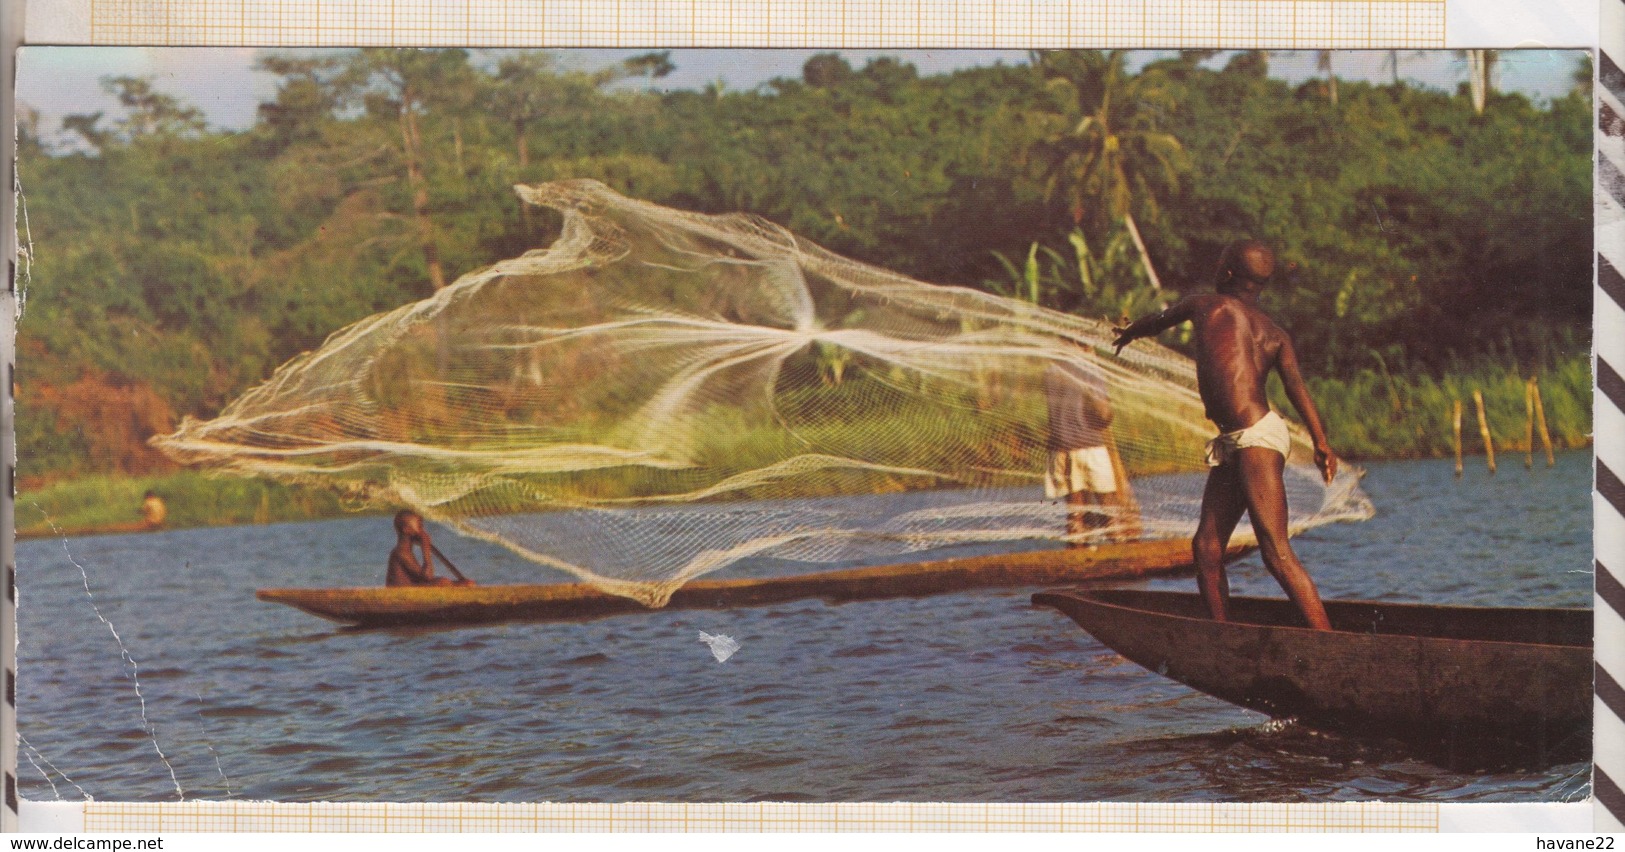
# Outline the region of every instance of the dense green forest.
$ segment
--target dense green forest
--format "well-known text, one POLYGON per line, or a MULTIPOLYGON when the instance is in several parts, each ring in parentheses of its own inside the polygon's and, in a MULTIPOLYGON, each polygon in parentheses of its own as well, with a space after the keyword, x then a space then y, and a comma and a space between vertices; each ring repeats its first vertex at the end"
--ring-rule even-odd
MULTIPOLYGON (((173 468, 145 442, 186 414, 206 416, 347 322, 426 296, 458 275, 550 242, 558 222, 518 204, 512 184, 591 176, 628 195, 689 210, 757 213, 837 252, 934 282, 976 286, 1066 310, 1116 317, 1205 286, 1221 247, 1244 235, 1276 244, 1284 264, 1265 303, 1297 337, 1304 364, 1326 393, 1362 387, 1381 405, 1344 402, 1354 418, 1392 403, 1394 423, 1427 420, 1431 412, 1401 414, 1397 387, 1424 387, 1440 431, 1414 443, 1403 430, 1362 429, 1367 454, 1437 453, 1451 376, 1551 376, 1558 393, 1584 394, 1590 318, 1590 69, 1577 57, 1577 91, 1539 104, 1520 94, 1491 92, 1479 110, 1469 95, 1396 81, 1385 86, 1324 77, 1294 86, 1268 75, 1268 53, 1184 52, 1132 70, 1126 54, 1088 51, 1035 54, 1031 63, 927 76, 892 58, 855 68, 835 53, 813 57, 800 76, 749 90, 658 91, 651 81, 672 70, 669 54, 649 54, 597 72, 573 70, 550 54, 373 49, 261 59, 279 87, 247 132, 211 131, 200 112, 137 77, 106 80, 127 114, 72 116, 63 124, 81 140, 69 150, 44 144, 40 127, 21 127, 19 167, 26 205, 27 294, 18 340, 18 443, 24 487, 91 474, 154 475, 173 468)), ((1579 419, 1553 424, 1565 444, 1584 442, 1588 406, 1571 400, 1554 407, 1579 419)), ((1521 381, 1507 393, 1521 413, 1521 381)))

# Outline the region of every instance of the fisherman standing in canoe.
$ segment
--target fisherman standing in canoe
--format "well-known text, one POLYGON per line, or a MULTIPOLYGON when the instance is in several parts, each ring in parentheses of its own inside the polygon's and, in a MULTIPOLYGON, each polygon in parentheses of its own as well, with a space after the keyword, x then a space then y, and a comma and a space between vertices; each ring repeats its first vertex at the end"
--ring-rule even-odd
POLYGON ((1270 371, 1279 371, 1287 394, 1311 434, 1316 464, 1329 484, 1339 466, 1303 380, 1290 337, 1261 310, 1258 294, 1275 270, 1274 252, 1262 242, 1244 239, 1228 246, 1221 257, 1216 278, 1217 293, 1192 295, 1156 314, 1117 329, 1116 351, 1136 339, 1154 335, 1186 321, 1194 323, 1199 392, 1208 416, 1222 433, 1207 445, 1208 478, 1193 547, 1201 593, 1215 621, 1228 621, 1229 588, 1222 557, 1243 511, 1249 513, 1265 564, 1313 629, 1331 629, 1326 613, 1314 583, 1290 546, 1283 471, 1291 440, 1286 422, 1268 406, 1266 384, 1270 371))
POLYGON ((472 586, 473 582, 462 575, 434 546, 421 516, 409 510, 402 510, 394 517, 394 526, 398 537, 397 542, 389 557, 385 586, 472 586), (432 557, 437 553, 458 579, 435 576, 432 557), (413 549, 415 543, 423 554, 420 562, 413 549))

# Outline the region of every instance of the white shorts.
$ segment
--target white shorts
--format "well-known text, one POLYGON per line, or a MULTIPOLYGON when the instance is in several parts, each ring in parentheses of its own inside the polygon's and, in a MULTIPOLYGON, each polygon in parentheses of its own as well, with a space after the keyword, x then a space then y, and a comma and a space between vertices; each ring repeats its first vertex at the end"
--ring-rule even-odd
POLYGON ((1277 451, 1284 457, 1290 456, 1291 436, 1287 422, 1272 410, 1251 426, 1241 430, 1221 434, 1206 445, 1206 461, 1209 467, 1217 467, 1230 463, 1240 449, 1252 447, 1263 447, 1277 451))
POLYGON ((1048 499, 1057 499, 1078 492, 1113 493, 1117 491, 1116 476, 1110 453, 1105 445, 1066 451, 1055 451, 1051 453, 1045 480, 1045 492, 1048 499))

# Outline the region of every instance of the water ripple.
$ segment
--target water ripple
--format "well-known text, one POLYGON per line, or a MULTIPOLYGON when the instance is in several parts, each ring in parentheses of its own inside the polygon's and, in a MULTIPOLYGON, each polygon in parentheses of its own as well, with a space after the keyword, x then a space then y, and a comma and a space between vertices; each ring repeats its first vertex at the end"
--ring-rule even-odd
MULTIPOLYGON (((345 585, 389 547, 388 519, 360 519, 108 538, 74 552, 107 612, 129 622, 122 639, 140 668, 150 728, 135 709, 122 658, 87 605, 80 570, 50 541, 20 542, 19 725, 28 745, 20 792, 33 800, 86 795, 121 801, 172 800, 181 781, 192 794, 292 801, 889 801, 1470 801, 1577 800, 1589 792, 1588 766, 1451 770, 1419 758, 1397 744, 1348 739, 1266 719, 1154 676, 1095 643, 1063 616, 1028 604, 1027 589, 829 606, 816 600, 721 612, 664 612, 578 623, 505 625, 474 630, 346 631, 252 597, 254 587, 345 585), (109 567, 173 564, 179 559, 222 581, 191 587, 154 581, 150 573, 109 567), (723 666, 692 639, 697 630, 734 636, 744 649, 723 666), (171 612, 185 593, 184 631, 161 619, 136 623, 129 613, 171 612), (177 779, 150 757, 153 727, 161 728, 177 779), (246 534, 278 560, 246 559, 238 542, 246 534)), ((1373 464, 1365 485, 1381 511, 1373 522, 1314 530, 1296 544, 1325 596, 1488 605, 1590 605, 1589 456, 1569 453, 1554 472, 1505 469, 1494 483, 1478 472, 1455 481, 1450 462, 1373 464)), ((503 550, 444 534, 460 564, 491 566, 488 582, 535 580, 503 550)), ((1279 596, 1280 590, 1255 557, 1230 569, 1235 593, 1279 596)), ((1190 590, 1189 578, 1156 578, 1135 586, 1190 590)), ((781 574, 795 565, 748 567, 781 574)))

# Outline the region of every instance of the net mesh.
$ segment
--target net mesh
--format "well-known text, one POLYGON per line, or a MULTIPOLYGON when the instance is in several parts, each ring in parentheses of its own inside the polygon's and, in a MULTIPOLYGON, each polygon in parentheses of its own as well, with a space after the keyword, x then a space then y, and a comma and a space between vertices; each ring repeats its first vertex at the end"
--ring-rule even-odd
MULTIPOLYGON (((771 223, 744 215, 697 215, 626 198, 591 180, 516 188, 524 200, 562 213, 562 234, 553 245, 466 275, 432 297, 345 327, 205 422, 190 418, 156 444, 181 462, 228 473, 334 488, 364 505, 404 507, 611 592, 659 606, 684 582, 751 557, 830 565, 876 561, 953 545, 1065 541, 1077 545, 1191 534, 1206 472, 1201 453, 1214 428, 1204 417, 1190 359, 1152 342, 1138 342, 1114 357, 1108 324, 969 289, 930 285, 832 254, 771 223), (1057 495, 1081 485, 1091 505, 1079 508, 1057 495)), ((1303 431, 1295 426, 1287 477, 1294 530, 1372 514, 1353 468, 1324 486, 1303 431)))

